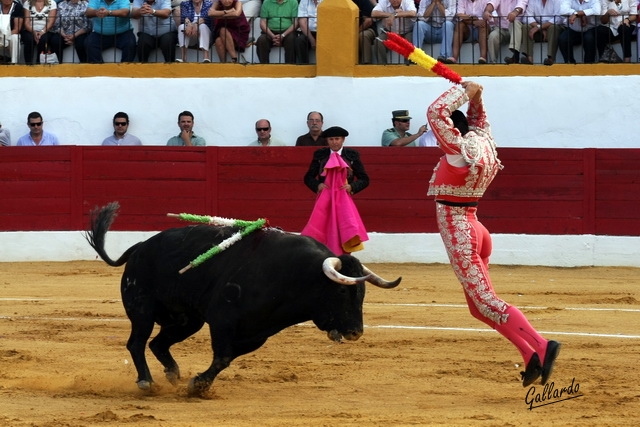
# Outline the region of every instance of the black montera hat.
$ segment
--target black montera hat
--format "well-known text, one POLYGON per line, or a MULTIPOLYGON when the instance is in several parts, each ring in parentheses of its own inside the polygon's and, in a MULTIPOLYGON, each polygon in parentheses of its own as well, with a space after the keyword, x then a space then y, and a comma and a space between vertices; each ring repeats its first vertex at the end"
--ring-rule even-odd
POLYGON ((347 130, 341 127, 337 126, 333 126, 323 131, 322 135, 320 135, 324 138, 333 137, 347 137, 349 134, 347 130))

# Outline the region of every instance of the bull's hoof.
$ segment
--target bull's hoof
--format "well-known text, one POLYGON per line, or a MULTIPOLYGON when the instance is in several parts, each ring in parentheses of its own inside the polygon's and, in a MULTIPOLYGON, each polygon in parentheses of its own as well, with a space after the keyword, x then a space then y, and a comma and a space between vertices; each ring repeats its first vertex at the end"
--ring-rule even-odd
POLYGON ((180 375, 179 369, 176 368, 174 369, 165 370, 165 374, 166 378, 173 386, 177 386, 180 375))
POLYGON ((342 334, 336 330, 332 330, 327 333, 329 339, 335 342, 340 343, 342 342, 342 334))
POLYGON ((194 397, 203 397, 210 387, 211 383, 201 379, 197 376, 190 380, 187 390, 188 395, 194 397))
POLYGON ((149 381, 145 380, 141 380, 137 382, 137 385, 140 390, 147 391, 151 391, 152 387, 152 383, 149 381))
POLYGON ((174 372, 168 372, 164 375, 166 375, 166 379, 174 386, 177 386, 178 382, 178 381, 180 378, 179 374, 174 372))

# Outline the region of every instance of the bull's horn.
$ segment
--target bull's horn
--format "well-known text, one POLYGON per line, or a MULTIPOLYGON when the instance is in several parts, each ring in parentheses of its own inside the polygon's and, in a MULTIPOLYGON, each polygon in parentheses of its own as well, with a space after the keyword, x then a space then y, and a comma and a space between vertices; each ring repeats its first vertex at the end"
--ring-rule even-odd
POLYGON ((323 265, 323 271, 326 276, 333 281, 340 284, 349 285, 354 285, 359 282, 363 282, 370 279, 369 276, 357 277, 352 277, 346 276, 338 272, 337 270, 341 269, 342 265, 341 260, 336 257, 329 257, 324 260, 323 265))
POLYGON ((396 287, 401 281, 403 277, 399 277, 399 278, 392 282, 387 281, 383 279, 374 273, 366 267, 362 265, 364 273, 367 274, 368 279, 366 280, 370 283, 381 288, 387 289, 396 287))

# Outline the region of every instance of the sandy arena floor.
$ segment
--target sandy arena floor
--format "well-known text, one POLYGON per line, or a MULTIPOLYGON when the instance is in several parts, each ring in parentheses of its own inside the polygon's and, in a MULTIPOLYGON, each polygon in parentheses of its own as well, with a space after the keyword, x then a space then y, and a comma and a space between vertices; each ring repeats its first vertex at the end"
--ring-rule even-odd
MULTIPOLYGON (((0 426, 13 427, 150 426, 425 426, 636 426, 640 417, 640 389, 637 370, 640 347, 640 268, 560 268, 492 266, 491 273, 499 296, 522 309, 534 326, 547 337, 559 340, 563 345, 552 379, 555 389, 573 385, 573 393, 535 403, 530 411, 525 388, 519 383, 520 355, 509 342, 469 315, 461 289, 448 265, 392 264, 368 265, 384 278, 404 277, 400 286, 390 291, 369 286, 365 302, 365 333, 359 341, 340 344, 329 341, 325 334, 309 324, 292 327, 271 338, 262 348, 235 361, 215 382, 207 399, 186 397, 186 385, 191 376, 210 365, 211 351, 206 328, 173 348, 184 378, 176 389, 164 379, 161 365, 147 352, 154 379, 163 387, 156 395, 144 395, 135 385, 136 374, 125 346, 130 327, 119 299, 119 278, 122 270, 97 261, 56 263, 0 263, 0 426)), ((536 385, 534 396, 544 391, 536 385)))

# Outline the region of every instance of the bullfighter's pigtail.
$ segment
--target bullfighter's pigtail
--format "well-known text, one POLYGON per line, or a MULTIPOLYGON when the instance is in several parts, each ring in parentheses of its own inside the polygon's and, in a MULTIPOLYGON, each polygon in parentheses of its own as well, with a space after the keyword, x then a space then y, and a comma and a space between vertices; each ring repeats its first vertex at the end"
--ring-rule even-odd
POLYGON ((225 250, 249 234, 268 225, 268 221, 263 218, 253 221, 247 221, 218 217, 196 215, 181 213, 183 214, 167 214, 167 216, 178 218, 185 221, 204 223, 212 225, 239 227, 240 230, 228 238, 224 240, 219 244, 214 246, 206 252, 200 255, 193 260, 178 272, 182 274, 191 268, 197 267, 212 257, 225 250))
POLYGON ((387 48, 396 52, 420 66, 438 75, 447 79, 456 84, 462 83, 462 77, 448 67, 443 63, 438 61, 427 54, 421 49, 412 45, 409 41, 397 34, 392 32, 386 32, 387 39, 382 42, 387 48))

